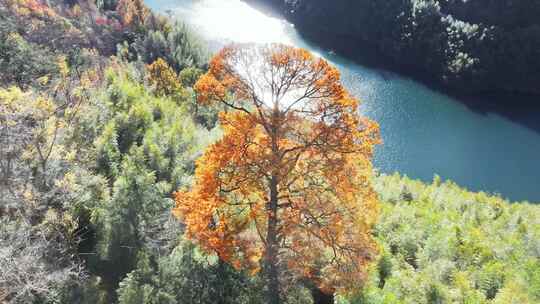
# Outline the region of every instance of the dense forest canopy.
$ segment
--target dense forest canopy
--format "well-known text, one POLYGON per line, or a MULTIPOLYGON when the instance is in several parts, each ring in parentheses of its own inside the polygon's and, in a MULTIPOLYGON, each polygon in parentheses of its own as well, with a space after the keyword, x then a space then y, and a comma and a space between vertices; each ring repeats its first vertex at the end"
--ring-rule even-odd
MULTIPOLYGON (((539 95, 540 69, 540 3, 535 0, 514 1, 510 0, 393 0, 386 1, 366 0, 342 0, 334 1, 312 0, 257 0, 252 2, 268 4, 283 11, 302 33, 326 46, 358 59, 371 55, 370 61, 391 62, 387 67, 406 71, 432 82, 438 83, 453 91, 463 93, 519 93, 539 95)), ((511 105, 515 100, 508 100, 511 105)))
MULTIPOLYGON (((175 192, 196 186, 197 161, 207 148, 223 139, 228 131, 217 124, 219 114, 228 108, 219 104, 199 104, 201 76, 212 71, 206 47, 188 27, 152 12, 141 0, 48 0, 0 0, 0 303, 264 303, 265 279, 259 274, 235 268, 184 235, 187 227, 173 215, 175 192)), ((377 249, 370 251, 370 261, 362 270, 365 275, 350 291, 325 295, 312 280, 295 280, 284 293, 282 301, 286 303, 396 303, 540 303, 540 206, 524 203, 511 203, 495 195, 470 192, 437 177, 429 185, 397 175, 384 176, 371 169, 361 174, 371 186, 340 193, 368 192, 381 209, 368 232, 377 249)), ((525 16, 503 28, 522 28, 535 22, 529 11, 518 11, 525 16)), ((466 18, 485 20, 490 17, 479 13, 466 18)), ((328 193, 344 185, 334 182, 328 193)), ((355 197, 345 196, 351 205, 355 197)), ((308 252, 316 257, 319 250, 308 252)))

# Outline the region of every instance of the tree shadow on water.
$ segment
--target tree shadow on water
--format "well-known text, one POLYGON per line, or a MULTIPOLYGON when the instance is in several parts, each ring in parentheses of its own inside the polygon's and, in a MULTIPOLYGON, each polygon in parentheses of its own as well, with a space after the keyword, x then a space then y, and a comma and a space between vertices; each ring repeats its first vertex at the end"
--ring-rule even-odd
POLYGON ((471 95, 455 94, 444 92, 445 93, 467 106, 470 110, 483 115, 495 114, 503 117, 515 123, 523 126, 537 133, 540 133, 540 96, 529 95, 513 93, 488 93, 481 95, 471 95))

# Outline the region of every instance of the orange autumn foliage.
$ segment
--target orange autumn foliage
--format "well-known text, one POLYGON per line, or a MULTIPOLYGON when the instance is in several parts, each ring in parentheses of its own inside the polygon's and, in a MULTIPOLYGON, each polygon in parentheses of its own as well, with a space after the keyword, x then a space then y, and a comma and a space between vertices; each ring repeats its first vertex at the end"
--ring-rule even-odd
POLYGON ((161 58, 159 58, 151 64, 147 65, 147 70, 149 75, 148 80, 150 84, 154 89, 157 94, 161 96, 167 95, 171 95, 181 93, 182 89, 178 76, 174 70, 170 67, 166 61, 161 58))
POLYGON ((378 199, 370 184, 371 162, 374 146, 380 142, 378 125, 358 113, 359 101, 349 95, 341 84, 338 70, 305 50, 274 44, 262 46, 233 45, 222 50, 212 59, 208 72, 200 78, 195 87, 200 103, 223 103, 232 110, 219 114, 224 137, 208 148, 196 164, 195 182, 191 190, 176 192, 174 214, 185 223, 187 236, 195 240, 205 249, 217 253, 223 259, 238 267, 257 272, 265 262, 280 270, 280 278, 301 279, 309 277, 325 291, 346 290, 362 283, 366 276, 366 264, 374 259, 377 249, 370 233, 378 213, 378 199))
POLYGON ((46 1, 34 0, 7 0, 5 4, 8 8, 15 9, 15 13, 22 16, 27 15, 33 15, 34 17, 51 18, 58 17, 54 10, 50 7, 46 1))
POLYGON ((147 20, 147 18, 151 17, 151 12, 149 8, 145 5, 143 0, 119 0, 117 4, 116 10, 120 17, 123 26, 140 26, 144 25, 147 20))

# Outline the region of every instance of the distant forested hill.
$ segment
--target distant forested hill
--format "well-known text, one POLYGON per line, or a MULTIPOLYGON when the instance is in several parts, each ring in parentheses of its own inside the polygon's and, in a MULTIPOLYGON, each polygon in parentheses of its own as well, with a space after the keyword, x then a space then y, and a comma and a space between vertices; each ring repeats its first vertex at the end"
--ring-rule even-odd
POLYGON ((295 24, 302 34, 327 47, 343 53, 351 57, 372 63, 376 60, 391 68, 408 73, 441 85, 453 91, 461 93, 511 93, 540 94, 540 1, 534 0, 513 1, 509 0, 390 0, 386 1, 366 0, 256 0, 280 10, 295 24))

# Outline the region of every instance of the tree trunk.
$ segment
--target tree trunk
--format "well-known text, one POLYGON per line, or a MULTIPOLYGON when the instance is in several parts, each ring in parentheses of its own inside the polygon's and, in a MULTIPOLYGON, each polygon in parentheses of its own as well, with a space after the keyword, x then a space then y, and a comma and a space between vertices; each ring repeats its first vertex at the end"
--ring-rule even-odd
POLYGON ((277 220, 278 198, 278 181, 277 176, 273 175, 270 182, 270 200, 267 205, 269 216, 268 216, 267 239, 267 245, 265 259, 266 259, 265 272, 267 286, 266 289, 266 304, 281 304, 278 269, 277 262, 278 245, 277 242, 277 220))

